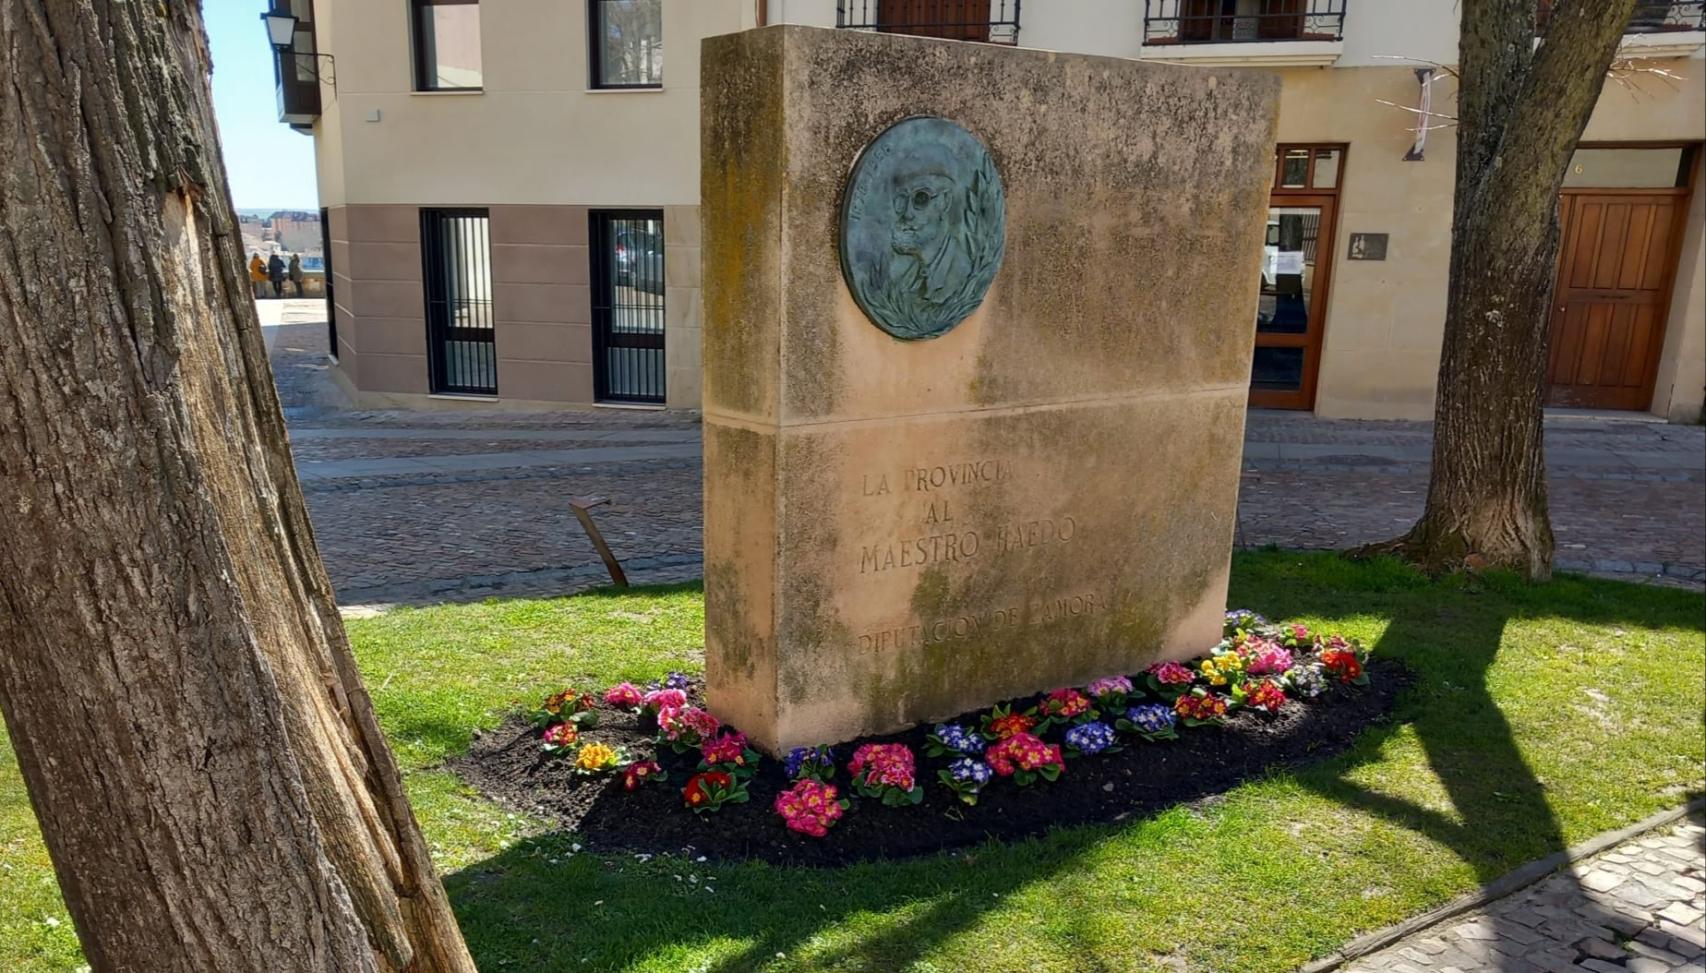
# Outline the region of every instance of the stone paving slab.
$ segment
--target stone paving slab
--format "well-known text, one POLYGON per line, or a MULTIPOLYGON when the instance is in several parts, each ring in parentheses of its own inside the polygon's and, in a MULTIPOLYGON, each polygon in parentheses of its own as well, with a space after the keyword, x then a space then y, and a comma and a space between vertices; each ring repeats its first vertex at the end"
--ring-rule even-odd
POLYGON ((1418 932, 1382 950, 1354 960, 1342 967, 1348 973, 1468 973, 1479 970, 1506 973, 1698 973, 1706 966, 1706 831, 1698 815, 1660 832, 1638 837, 1487 907, 1418 932))

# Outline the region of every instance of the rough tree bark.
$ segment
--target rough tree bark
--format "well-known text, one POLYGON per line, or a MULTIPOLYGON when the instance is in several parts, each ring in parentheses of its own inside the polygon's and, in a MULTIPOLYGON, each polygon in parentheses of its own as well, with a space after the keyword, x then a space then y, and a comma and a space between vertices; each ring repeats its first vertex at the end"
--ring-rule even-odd
POLYGON ((198 3, 175 0, 0 0, 0 409, 0 701, 27 787, 87 957, 97 971, 474 971, 352 659, 304 508, 251 299, 211 111, 209 61, 198 3))
POLYGON ((1431 479, 1424 514, 1408 535, 1380 548, 1395 550, 1434 571, 1489 566, 1514 568, 1533 580, 1549 579, 1554 548, 1548 508, 1541 414, 1552 294, 1559 241, 1558 196, 1568 163, 1595 105, 1636 0, 1554 0, 1539 46, 1535 46, 1536 0, 1462 0, 1457 162, 1447 314, 1438 384, 1431 479))

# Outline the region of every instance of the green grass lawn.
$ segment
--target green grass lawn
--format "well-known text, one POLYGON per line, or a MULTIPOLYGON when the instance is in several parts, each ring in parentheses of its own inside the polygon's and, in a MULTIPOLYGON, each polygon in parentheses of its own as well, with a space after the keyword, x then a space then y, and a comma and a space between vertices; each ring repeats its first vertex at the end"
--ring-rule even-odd
MULTIPOLYGON (((475 728, 494 725, 513 700, 533 698, 568 681, 604 684, 700 667, 702 599, 697 586, 402 611, 350 623, 356 650, 481 970, 774 971, 1058 971, 1062 973, 1170 969, 1173 957, 1205 971, 1286 971, 1358 934, 1435 905, 1523 862, 1681 802, 1702 784, 1706 601, 1700 594, 1570 577, 1534 588, 1502 576, 1432 582, 1392 562, 1353 564, 1329 555, 1262 552, 1237 557, 1232 603, 1345 632, 1410 665, 1419 675, 1391 722, 1367 730, 1344 756, 1299 771, 1277 773, 1198 806, 967 855, 821 871, 575 853, 573 840, 489 805, 434 765, 466 747, 475 728)), ((0 968, 69 971, 81 961, 9 748, 0 748, 0 968)))

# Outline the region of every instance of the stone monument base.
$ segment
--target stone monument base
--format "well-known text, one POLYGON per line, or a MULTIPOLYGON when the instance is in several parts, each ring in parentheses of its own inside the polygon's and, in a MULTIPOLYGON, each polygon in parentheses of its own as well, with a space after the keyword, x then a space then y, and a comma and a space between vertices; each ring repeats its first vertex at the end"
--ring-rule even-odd
POLYGON ((901 728, 1011 697, 1201 653, 1219 639, 1235 517, 1278 88, 1274 77, 898 36, 781 26, 706 40, 702 65, 705 334, 705 521, 708 703, 770 752, 901 728), (964 280, 991 259, 996 193, 974 174, 977 153, 908 148, 847 197, 862 151, 898 122, 917 115, 947 119, 984 145, 1000 181, 1003 251, 986 292, 963 319, 924 314, 910 304, 975 292, 964 280))

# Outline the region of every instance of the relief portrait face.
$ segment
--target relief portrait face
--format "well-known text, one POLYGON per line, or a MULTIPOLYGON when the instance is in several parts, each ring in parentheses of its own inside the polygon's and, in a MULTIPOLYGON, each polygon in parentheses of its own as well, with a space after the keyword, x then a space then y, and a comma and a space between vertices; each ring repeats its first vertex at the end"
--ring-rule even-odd
POLYGON ((891 236, 893 249, 900 254, 924 256, 953 232, 950 216, 954 215, 959 197, 952 179, 942 174, 924 173, 897 178, 894 205, 895 220, 891 236))

